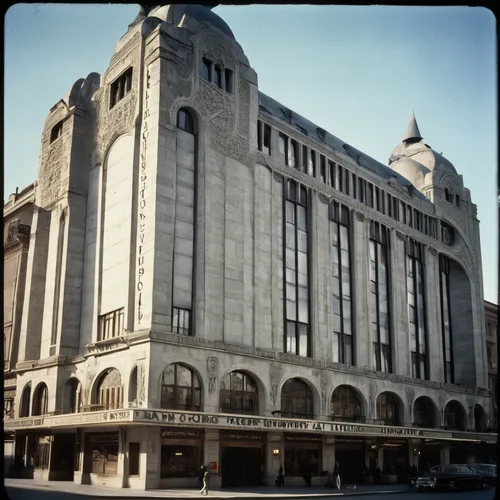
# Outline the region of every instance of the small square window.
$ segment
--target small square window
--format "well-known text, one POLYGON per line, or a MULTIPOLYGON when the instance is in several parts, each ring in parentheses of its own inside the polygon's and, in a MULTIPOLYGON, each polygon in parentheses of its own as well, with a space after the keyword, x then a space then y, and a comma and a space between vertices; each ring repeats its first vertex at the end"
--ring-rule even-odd
POLYGON ((58 138, 62 136, 62 135, 63 126, 62 121, 53 126, 50 136, 50 141, 51 143, 58 139, 58 138))
POLYGON ((111 84, 110 95, 110 109, 112 108, 131 91, 132 87, 132 80, 133 68, 131 67, 123 73, 111 84))

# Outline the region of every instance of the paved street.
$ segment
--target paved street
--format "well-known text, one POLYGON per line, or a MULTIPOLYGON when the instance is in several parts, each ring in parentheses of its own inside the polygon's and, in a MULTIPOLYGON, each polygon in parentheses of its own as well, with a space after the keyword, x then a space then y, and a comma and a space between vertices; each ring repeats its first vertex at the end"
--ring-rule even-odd
MULTIPOLYGON (((283 500, 295 500, 299 498, 312 498, 325 500, 343 498, 383 499, 400 500, 493 500, 495 493, 494 487, 483 491, 447 492, 440 493, 434 492, 399 491, 394 487, 388 487, 374 492, 362 487, 355 490, 346 490, 336 493, 326 493, 324 489, 306 490, 298 487, 292 492, 286 492, 286 497, 282 496, 273 489, 268 488, 253 492, 246 490, 227 491, 227 490, 210 492, 208 496, 214 498, 234 499, 243 498, 279 498, 283 500)), ((93 487, 75 485, 71 487, 55 483, 26 485, 21 482, 6 480, 6 487, 9 500, 90 500, 106 498, 112 498, 118 500, 156 498, 182 498, 186 499, 199 497, 196 491, 179 490, 155 491, 145 493, 128 490, 121 492, 108 488, 98 488, 92 492, 88 490, 93 487)))

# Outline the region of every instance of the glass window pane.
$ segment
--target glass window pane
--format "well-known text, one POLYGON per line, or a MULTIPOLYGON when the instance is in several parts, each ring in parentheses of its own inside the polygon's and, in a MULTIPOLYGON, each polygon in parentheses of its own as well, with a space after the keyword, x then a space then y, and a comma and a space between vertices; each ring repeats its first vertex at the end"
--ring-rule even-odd
POLYGON ((333 362, 339 362, 339 336, 336 332, 333 335, 333 344, 332 348, 333 362))
POLYGON ((299 355, 304 356, 308 356, 308 326, 303 324, 299 324, 299 355))
POLYGON ((307 273, 303 273, 299 272, 298 275, 298 285, 303 287, 307 287, 308 285, 308 277, 307 273))
POLYGON ((344 346, 345 350, 344 363, 347 364, 352 364, 352 337, 349 335, 345 335, 344 338, 344 346))
POLYGON ((307 235, 306 231, 298 230, 297 234, 298 238, 298 250, 302 252, 307 253, 307 235))
POLYGON ((295 249, 295 226, 292 224, 287 222, 286 225, 286 247, 290 249, 295 249))
POLYGON ((307 265, 308 261, 307 258, 307 254, 299 251, 298 253, 297 251, 298 259, 298 269, 299 273, 307 274, 307 265))
POLYGON ((337 246, 338 244, 338 225, 336 222, 330 221, 330 225, 331 245, 333 246, 337 246))
POLYGON ((296 289, 295 285, 289 284, 287 282, 286 287, 286 298, 289 300, 296 301, 296 289))
POLYGON ((304 323, 308 323, 308 292, 307 288, 299 287, 298 291, 299 313, 299 321, 304 323))
POLYGON ((341 316, 338 314, 333 314, 333 328, 334 332, 340 332, 342 331, 341 326, 341 316))
POLYGON ((339 278, 333 277, 332 280, 332 288, 333 286, 332 292, 335 297, 339 297, 340 293, 340 283, 339 278))
POLYGON ((292 284, 296 284, 296 272, 292 269, 286 268, 286 282, 292 284))
POLYGON ((295 204, 289 201, 286 201, 286 222, 288 222, 292 224, 295 224, 295 204))
POLYGON ((306 212, 306 208, 299 205, 297 207, 298 224, 298 228, 304 231, 307 231, 306 212))
POLYGON ((287 352, 290 353, 295 354, 296 352, 296 338, 295 323, 291 322, 287 322, 287 352))
POLYGON ((285 254, 286 252, 286 267, 290 269, 295 270, 296 268, 296 261, 295 263, 296 256, 296 252, 293 250, 287 248, 285 254))
POLYGON ((297 304, 295 301, 287 300, 286 303, 286 316, 288 320, 290 320, 294 321, 297 319, 296 314, 297 304))

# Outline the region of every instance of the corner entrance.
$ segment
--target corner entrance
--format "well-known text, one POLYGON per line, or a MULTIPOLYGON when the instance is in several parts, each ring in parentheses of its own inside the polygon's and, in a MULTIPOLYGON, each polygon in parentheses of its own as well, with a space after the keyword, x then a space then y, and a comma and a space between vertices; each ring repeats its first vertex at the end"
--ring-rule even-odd
POLYGON ((264 435, 259 433, 235 433, 237 432, 225 433, 220 432, 220 465, 222 484, 222 488, 232 487, 261 486, 262 473, 264 466, 264 435))

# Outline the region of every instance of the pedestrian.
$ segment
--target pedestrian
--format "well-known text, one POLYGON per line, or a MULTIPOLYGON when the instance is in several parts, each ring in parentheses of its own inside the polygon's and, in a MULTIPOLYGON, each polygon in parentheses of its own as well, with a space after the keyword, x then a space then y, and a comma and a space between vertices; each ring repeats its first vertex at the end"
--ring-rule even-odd
POLYGON ((341 476, 339 462, 337 461, 335 465, 334 472, 335 484, 337 489, 340 490, 341 488, 341 476))
POLYGON ((208 495, 208 478, 209 474, 208 469, 206 466, 203 466, 203 486, 200 492, 201 495, 206 494, 204 495, 208 495))
POLYGON ((282 466, 280 465, 279 471, 277 477, 275 481, 276 486, 279 487, 284 487, 284 471, 282 466))

